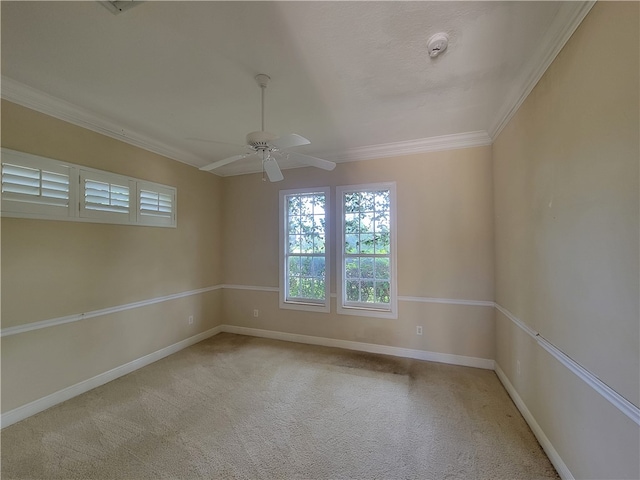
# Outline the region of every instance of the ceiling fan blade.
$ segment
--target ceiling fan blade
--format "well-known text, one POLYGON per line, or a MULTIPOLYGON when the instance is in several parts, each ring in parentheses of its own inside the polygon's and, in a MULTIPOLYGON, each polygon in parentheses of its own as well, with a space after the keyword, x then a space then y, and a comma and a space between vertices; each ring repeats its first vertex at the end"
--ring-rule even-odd
POLYGON ((210 171, 228 164, 247 157, 252 154, 240 154, 242 155, 237 155, 230 157, 217 161, 205 166, 201 167, 200 170, 206 171, 210 171))
POLYGON ((280 150, 292 147, 306 145, 311 143, 309 140, 297 134, 288 134, 280 137, 272 141, 271 144, 280 150))
POLYGON ((334 169, 336 165, 334 162, 303 154, 291 152, 287 153, 289 159, 303 163, 307 165, 319 168, 330 171, 334 169))
POLYGON ((278 165, 276 161, 273 157, 269 157, 263 161, 264 169, 270 181, 271 182, 275 182, 280 181, 284 178, 278 165))

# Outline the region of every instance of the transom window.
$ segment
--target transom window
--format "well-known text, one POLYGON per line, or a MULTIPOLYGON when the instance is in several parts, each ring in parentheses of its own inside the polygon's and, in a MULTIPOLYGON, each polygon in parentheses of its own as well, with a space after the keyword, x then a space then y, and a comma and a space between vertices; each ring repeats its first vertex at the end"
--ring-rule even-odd
POLYGON ((283 191, 280 194, 282 245, 281 268, 281 308, 328 311, 329 307, 329 294, 327 210, 328 189, 283 191))
POLYGON ((82 221, 134 225, 176 227, 176 213, 177 188, 126 176, 3 148, 1 148, 1 175, 2 179, 1 200, 1 216, 10 217, 55 220, 82 221))
POLYGON ((395 184, 384 184, 338 187, 337 194, 341 224, 339 269, 340 273, 340 301, 338 305, 338 313, 374 316, 397 317, 395 260, 395 184))

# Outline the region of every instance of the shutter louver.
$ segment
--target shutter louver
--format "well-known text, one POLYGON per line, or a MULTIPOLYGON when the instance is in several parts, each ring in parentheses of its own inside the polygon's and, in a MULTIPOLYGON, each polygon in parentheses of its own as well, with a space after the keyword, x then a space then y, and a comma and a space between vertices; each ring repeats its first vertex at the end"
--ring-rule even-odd
POLYGON ((69 175, 65 174, 57 173, 35 168, 3 163, 2 166, 2 195, 12 200, 46 205, 61 206, 65 207, 69 205, 69 175))
POLYGON ((129 187, 86 179, 84 193, 84 207, 89 210, 119 213, 129 213, 129 187))
POLYGON ((171 195, 145 190, 140 190, 140 210, 141 214, 159 216, 170 218, 172 214, 173 200, 171 195))

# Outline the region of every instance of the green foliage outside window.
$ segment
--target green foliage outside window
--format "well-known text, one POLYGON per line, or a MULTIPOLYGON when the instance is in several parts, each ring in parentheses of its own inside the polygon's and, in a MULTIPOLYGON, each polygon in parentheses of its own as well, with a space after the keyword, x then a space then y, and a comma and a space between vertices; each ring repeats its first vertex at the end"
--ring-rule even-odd
POLYGON ((286 197, 288 246, 286 254, 287 276, 286 299, 291 300, 325 300, 325 273, 326 217, 325 213, 326 199, 323 193, 308 194, 290 195, 286 197))
POLYGON ((388 189, 378 191, 350 192, 344 194, 344 239, 346 296, 347 302, 390 304, 390 193, 388 189))

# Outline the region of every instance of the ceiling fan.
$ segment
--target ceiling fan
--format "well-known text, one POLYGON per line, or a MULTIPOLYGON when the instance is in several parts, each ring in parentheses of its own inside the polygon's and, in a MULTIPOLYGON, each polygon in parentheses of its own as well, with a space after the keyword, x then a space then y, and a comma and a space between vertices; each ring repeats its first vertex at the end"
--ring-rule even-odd
POLYGON ((272 183, 283 180, 283 176, 276 158, 287 158, 311 166, 330 171, 334 169, 336 164, 330 161, 304 154, 286 151, 288 148, 310 144, 309 140, 297 134, 287 134, 279 137, 272 133, 265 131, 265 110, 264 106, 265 92, 270 76, 263 74, 258 74, 255 78, 261 89, 261 131, 252 132, 246 135, 246 147, 250 149, 248 153, 237 155, 220 160, 200 168, 200 170, 209 171, 248 157, 256 157, 262 160, 263 171, 272 183))

